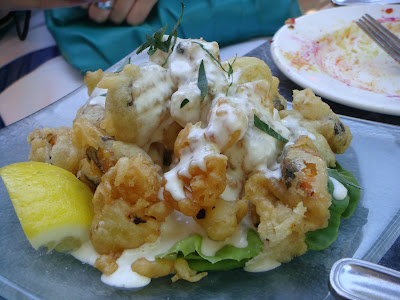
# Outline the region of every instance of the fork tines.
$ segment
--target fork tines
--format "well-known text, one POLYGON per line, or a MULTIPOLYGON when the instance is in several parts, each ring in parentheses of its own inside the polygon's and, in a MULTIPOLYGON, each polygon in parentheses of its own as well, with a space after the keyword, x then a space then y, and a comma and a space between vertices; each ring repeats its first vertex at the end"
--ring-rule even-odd
POLYGON ((361 18, 355 23, 368 35, 384 50, 393 58, 400 63, 400 39, 391 32, 372 17, 368 14, 364 14, 366 15, 361 18))

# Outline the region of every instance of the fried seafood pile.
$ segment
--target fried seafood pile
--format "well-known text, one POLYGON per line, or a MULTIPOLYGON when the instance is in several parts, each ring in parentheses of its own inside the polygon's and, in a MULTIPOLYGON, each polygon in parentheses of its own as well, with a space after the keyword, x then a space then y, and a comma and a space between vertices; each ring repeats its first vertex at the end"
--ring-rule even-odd
MULTIPOLYGON (((203 229, 204 235, 215 241, 225 241, 238 231, 246 216, 251 220, 249 227, 255 229, 264 244, 263 253, 278 262, 286 262, 306 252, 305 233, 327 226, 331 196, 328 192, 328 178, 327 167, 335 164, 335 153, 343 153, 348 147, 352 138, 349 128, 311 90, 293 91, 293 110, 286 110, 286 101, 278 92, 278 79, 272 75, 268 66, 257 58, 239 57, 220 62, 218 44, 197 40, 184 40, 178 38, 172 52, 167 53, 157 50, 146 64, 138 66, 127 64, 120 72, 106 73, 101 70, 86 73, 85 81, 90 94, 97 89, 106 89, 107 97, 94 96, 79 110, 71 128, 46 128, 32 132, 28 138, 31 148, 30 159, 54 164, 72 172, 93 190, 94 217, 91 228, 91 244, 100 255, 95 264, 104 274, 112 274, 118 267, 117 261, 125 249, 134 249, 157 240, 161 233, 161 226, 174 210, 190 218, 203 229), (256 126, 255 118, 259 119, 270 128, 269 133, 256 126)), ((160 277, 176 271, 175 279, 198 280, 205 275, 191 271, 185 260, 170 261, 166 259, 148 260, 142 257, 132 264, 132 270, 148 277, 160 277)))

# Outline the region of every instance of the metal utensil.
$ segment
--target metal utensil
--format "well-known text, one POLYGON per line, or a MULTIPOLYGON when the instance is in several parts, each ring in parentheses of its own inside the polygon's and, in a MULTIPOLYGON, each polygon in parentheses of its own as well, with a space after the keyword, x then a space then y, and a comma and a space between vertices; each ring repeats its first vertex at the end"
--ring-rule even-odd
POLYGON ((338 260, 332 267, 330 274, 330 289, 333 295, 348 299, 399 299, 400 293, 400 272, 376 264, 361 260, 350 258, 343 258, 345 259, 338 260))
POLYGON ((368 14, 364 14, 366 15, 361 18, 355 23, 369 36, 386 52, 393 58, 400 63, 400 39, 396 37, 396 36, 368 14))

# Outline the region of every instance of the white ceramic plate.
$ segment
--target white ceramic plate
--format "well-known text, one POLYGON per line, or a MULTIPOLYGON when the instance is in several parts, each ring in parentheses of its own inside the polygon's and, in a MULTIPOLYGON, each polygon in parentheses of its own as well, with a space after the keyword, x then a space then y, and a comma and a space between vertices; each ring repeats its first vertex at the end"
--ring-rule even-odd
POLYGON ((280 70, 293 81, 304 88, 310 87, 320 96, 339 103, 366 110, 393 115, 400 115, 400 64, 391 58, 370 39, 354 22, 366 13, 371 15, 400 36, 400 5, 362 5, 327 9, 297 18, 293 25, 286 24, 275 34, 271 47, 272 54, 274 61, 280 70))

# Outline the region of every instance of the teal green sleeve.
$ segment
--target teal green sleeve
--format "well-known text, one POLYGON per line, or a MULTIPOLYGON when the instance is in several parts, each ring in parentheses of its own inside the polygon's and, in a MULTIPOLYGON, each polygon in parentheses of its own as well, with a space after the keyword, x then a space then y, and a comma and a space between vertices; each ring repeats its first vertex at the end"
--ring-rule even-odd
MULTIPOLYGON (((87 10, 79 8, 56 9, 46 11, 46 24, 56 41, 64 58, 72 65, 82 72, 91 71, 99 69, 106 69, 134 50, 145 41, 145 34, 153 34, 152 30, 148 26, 158 29, 168 23, 167 34, 168 34, 180 16, 181 8, 179 1, 165 0, 159 0, 143 25, 137 26, 130 26, 126 24, 116 25, 109 22, 102 24, 98 24, 88 19, 87 10)), ((222 46, 246 40, 253 37, 273 35, 284 23, 287 18, 300 16, 300 11, 297 0, 189 0, 184 0, 185 8, 183 19, 178 28, 178 35, 182 38, 203 38, 208 41, 216 41, 222 46)))

